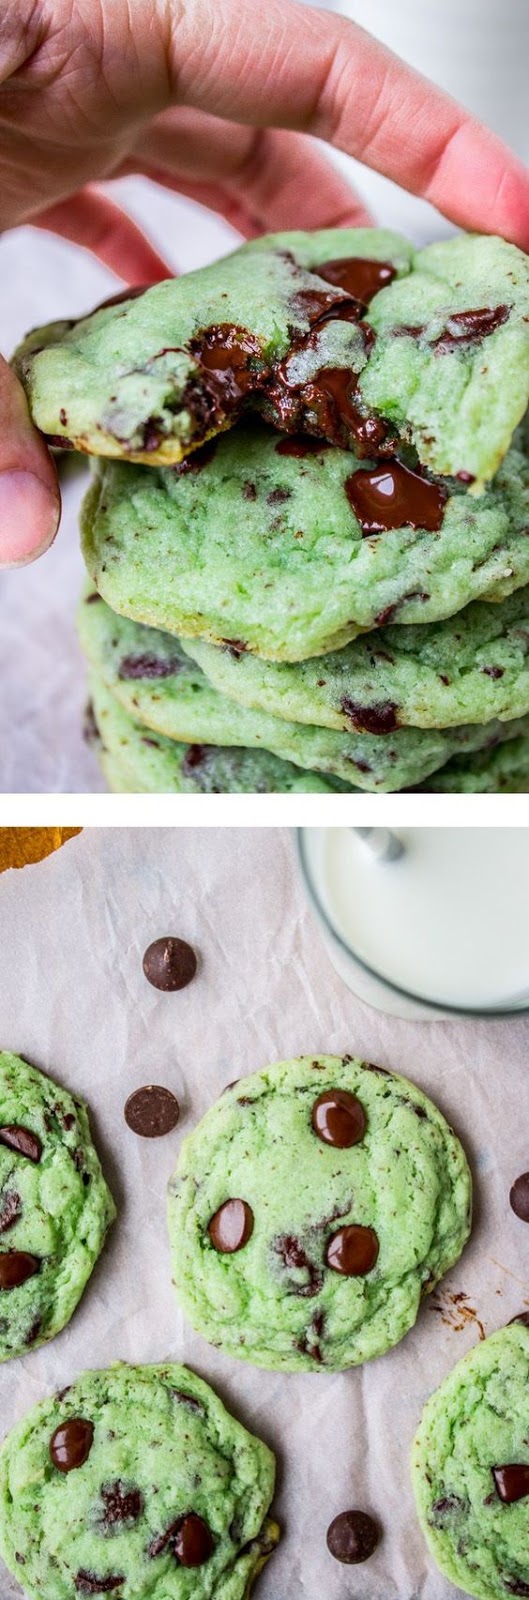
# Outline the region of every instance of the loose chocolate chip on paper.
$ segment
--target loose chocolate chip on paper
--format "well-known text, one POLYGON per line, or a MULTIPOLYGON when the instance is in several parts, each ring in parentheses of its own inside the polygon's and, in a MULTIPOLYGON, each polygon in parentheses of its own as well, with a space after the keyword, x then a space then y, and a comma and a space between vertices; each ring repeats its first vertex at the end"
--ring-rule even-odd
POLYGON ((525 1222, 529 1222, 529 1171, 520 1175, 515 1181, 511 1188, 509 1197, 511 1208, 519 1218, 525 1222))
POLYGON ((57 1427, 50 1440, 49 1451, 52 1462, 61 1473, 66 1474, 81 1467, 87 1461, 93 1443, 94 1427, 92 1421, 79 1417, 68 1420, 57 1427))
POLYGON ((372 1555, 379 1542, 380 1534, 378 1526, 372 1517, 360 1510, 349 1510, 338 1515, 330 1525, 327 1534, 327 1546, 332 1556, 337 1560, 346 1564, 362 1563, 372 1555))
POLYGON ((152 985, 162 991, 174 991, 182 989, 190 983, 196 974, 197 966, 197 956, 191 945, 179 938, 172 936, 165 936, 150 944, 143 957, 143 968, 145 976, 152 985))
POLYGON ((126 1122, 133 1132, 143 1137, 150 1138, 162 1137, 175 1128, 179 1120, 180 1110, 178 1101, 170 1090, 160 1085, 148 1085, 134 1091, 127 1099, 124 1112, 126 1122))

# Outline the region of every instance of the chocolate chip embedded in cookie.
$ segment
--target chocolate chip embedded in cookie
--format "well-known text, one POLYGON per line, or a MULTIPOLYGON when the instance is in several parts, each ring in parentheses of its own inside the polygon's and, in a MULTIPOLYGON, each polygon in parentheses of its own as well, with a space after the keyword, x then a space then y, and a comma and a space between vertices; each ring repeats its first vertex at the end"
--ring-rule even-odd
POLYGON ((183 1595, 203 1600, 225 1593, 233 1600, 247 1600, 252 1581, 276 1545, 280 1533, 268 1515, 274 1487, 275 1464, 270 1450, 229 1414, 209 1386, 184 1367, 170 1364, 149 1367, 116 1365, 107 1371, 85 1372, 62 1393, 35 1406, 9 1434, 0 1451, 0 1554, 31 1600, 57 1600, 57 1595, 112 1595, 121 1600, 178 1600, 183 1595), (39 1493, 20 1494, 20 1483, 33 1481, 39 1472, 39 1493))
POLYGON ((184 1142, 169 1193, 169 1219, 174 1279, 179 1298, 193 1326, 226 1353, 272 1369, 341 1370, 377 1355, 395 1344, 414 1323, 422 1295, 459 1256, 469 1232, 470 1175, 462 1147, 436 1108, 415 1086, 390 1073, 380 1074, 354 1057, 321 1056, 279 1063, 230 1086, 184 1142))

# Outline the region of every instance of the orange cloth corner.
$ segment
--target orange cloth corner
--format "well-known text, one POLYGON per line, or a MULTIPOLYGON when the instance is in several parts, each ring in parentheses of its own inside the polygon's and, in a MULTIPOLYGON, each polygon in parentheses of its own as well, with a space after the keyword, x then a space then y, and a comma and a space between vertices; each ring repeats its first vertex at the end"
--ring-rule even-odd
POLYGON ((30 827, 1 827, 0 832, 0 872, 13 868, 20 868, 38 861, 59 848, 69 839, 83 831, 79 828, 50 827, 46 828, 30 827))

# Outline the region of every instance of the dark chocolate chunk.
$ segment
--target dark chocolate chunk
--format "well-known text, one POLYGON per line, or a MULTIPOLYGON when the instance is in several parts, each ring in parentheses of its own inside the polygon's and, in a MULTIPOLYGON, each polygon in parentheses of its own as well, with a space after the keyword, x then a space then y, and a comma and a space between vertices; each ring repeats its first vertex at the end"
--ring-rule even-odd
POLYGON ((517 1216, 525 1222, 529 1222, 529 1171, 520 1175, 515 1181, 511 1188, 509 1198, 511 1207, 517 1216))
POLYGON ((306 399, 311 411, 315 410, 319 425, 326 438, 339 445, 353 440, 358 455, 377 455, 387 437, 388 431, 387 424, 375 416, 364 416, 355 400, 357 378, 347 369, 329 367, 321 370, 311 384, 306 399))
POLYGON ((331 1523, 327 1532, 327 1546, 332 1556, 337 1560, 346 1564, 362 1563, 372 1555, 379 1543, 380 1531, 374 1519, 363 1511, 354 1509, 339 1514, 331 1523))
POLYGON ((228 324, 209 327, 197 338, 190 341, 190 350, 202 369, 202 377, 207 374, 206 384, 211 390, 214 400, 222 410, 234 410, 246 394, 257 387, 263 366, 263 358, 261 346, 257 338, 244 328, 228 324))
POLYGON ((101 1496, 103 1503, 103 1510, 99 1520, 100 1526, 105 1530, 109 1530, 126 1523, 131 1524, 138 1520, 144 1508, 144 1501, 142 1493, 137 1487, 124 1484, 120 1479, 113 1483, 102 1487, 101 1496))
POLYGON ((95 1574, 82 1569, 77 1574, 75 1578, 75 1587, 78 1592, 83 1594, 94 1595, 112 1592, 122 1586, 125 1582, 125 1577, 121 1575, 110 1575, 106 1577, 99 1577, 95 1574))
POLYGON ((515 1577, 511 1578, 506 1576, 504 1579, 505 1587, 508 1593, 516 1596, 521 1597, 525 1600, 529 1597, 529 1584, 523 1580, 515 1577))
POLYGON ((188 985, 194 977, 197 969, 197 959, 194 949, 185 941, 171 935, 158 939, 149 945, 143 957, 143 970, 149 982, 155 987, 163 991, 177 991, 188 985))
POLYGON ((501 1501, 507 1504, 513 1503, 529 1495, 529 1464, 509 1464, 495 1466, 491 1469, 497 1495, 501 1501))
POLYGON ((246 1245, 252 1234, 254 1225, 254 1217, 251 1207, 243 1200, 236 1198, 230 1198, 215 1212, 208 1225, 208 1233, 214 1248, 221 1253, 235 1253, 246 1245))
POLYGON ((203 1565, 210 1557, 213 1551, 213 1539, 208 1525, 200 1516, 193 1512, 189 1512, 175 1521, 165 1532, 152 1541, 148 1552, 150 1557, 154 1558, 169 1548, 181 1566, 191 1568, 203 1565))
POLYGON ((503 677, 505 669, 498 666, 485 666, 479 669, 493 680, 498 680, 503 677))
POLYGON ((14 1224, 21 1214, 22 1208, 21 1196, 14 1190, 7 1190, 0 1198, 0 1234, 7 1232, 14 1224))
POLYGON ((180 1110, 178 1101, 170 1090, 161 1085, 149 1085, 136 1090, 127 1099, 124 1110, 125 1119, 131 1130, 142 1137, 151 1138, 162 1137, 175 1128, 179 1119, 180 1110))
POLYGON ((94 1436, 94 1426, 92 1422, 79 1416, 68 1420, 58 1426, 51 1437, 49 1451, 52 1462, 61 1473, 66 1474, 81 1467, 87 1460, 91 1450, 94 1436))
POLYGON ((433 345, 436 353, 442 354, 461 346, 476 342, 488 336, 509 319, 510 307, 505 304, 494 308, 482 308, 455 313, 447 319, 446 328, 433 345))
POLYGON ((37 1274, 40 1268, 40 1261, 33 1255, 25 1252, 12 1250, 7 1252, 0 1253, 0 1290, 12 1290, 22 1285, 31 1277, 37 1274))
POLYGON ((119 680, 163 679, 173 676, 182 670, 182 661, 177 657, 165 657, 146 652, 142 654, 130 654, 121 660, 118 671, 119 680))
POLYGON ((379 1251, 379 1243, 375 1231, 370 1227, 353 1224, 344 1226, 333 1235, 327 1247, 326 1258, 328 1266, 343 1275, 350 1276, 363 1276, 370 1272, 376 1264, 379 1251))
POLYGON ((398 706, 391 702, 380 702, 374 705, 367 706, 356 703, 347 695, 342 698, 340 708, 357 731, 378 735, 383 735, 393 731, 399 726, 397 715, 398 706))
POLYGON ((292 1286, 292 1293, 301 1298, 309 1298, 318 1294, 322 1288, 323 1278, 321 1270, 310 1258, 302 1242, 295 1235, 282 1235, 275 1240, 274 1247, 286 1269, 290 1271, 304 1271, 307 1275, 307 1282, 301 1286, 297 1281, 292 1286))
POLYGON ((431 1515, 434 1523, 443 1523, 445 1519, 460 1512, 465 1509, 465 1503, 460 1497, 453 1494, 449 1494, 438 1499, 432 1506, 431 1515))
POLYGON ((6 1125, 0 1128, 0 1144, 2 1144, 36 1164, 40 1161, 42 1150, 41 1142, 37 1135, 21 1126, 13 1125, 6 1125))
POLYGON ((431 532, 438 532, 442 525, 447 494, 445 489, 396 462, 364 471, 360 470, 349 476, 345 484, 345 492, 364 534, 375 534, 406 526, 431 532))
POLYGON ((518 1323, 523 1325, 529 1328, 529 1311, 525 1311, 518 1314, 513 1318, 510 1321, 508 1325, 513 1325, 518 1323))
POLYGON ((367 306, 376 293, 391 282, 396 275, 396 269, 392 264, 368 258, 348 258, 328 260, 314 269, 316 273, 326 281, 342 289, 362 303, 362 307, 367 306))
POLYGON ((314 1104, 312 1110, 312 1127, 322 1142, 340 1148, 348 1148, 361 1141, 365 1133, 367 1123, 363 1106, 356 1096, 349 1092, 338 1089, 332 1089, 321 1094, 314 1104))

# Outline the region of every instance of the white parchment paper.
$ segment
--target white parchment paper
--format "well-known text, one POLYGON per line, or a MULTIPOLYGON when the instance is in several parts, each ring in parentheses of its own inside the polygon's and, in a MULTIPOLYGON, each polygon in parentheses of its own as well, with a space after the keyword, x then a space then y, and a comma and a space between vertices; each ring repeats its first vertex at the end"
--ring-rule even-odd
MULTIPOLYGON (((478 1317, 488 1334, 529 1303, 529 1230, 508 1208, 509 1185, 529 1164, 527 1124, 529 1025, 523 1018, 510 1023, 417 1024, 384 1017, 359 1003, 332 972, 298 878, 292 839, 284 830, 88 830, 44 863, 0 877, 0 1046, 22 1054, 88 1099, 96 1141, 120 1212, 87 1293, 70 1326, 47 1347, 0 1367, 0 1434, 42 1396, 68 1383, 81 1369, 128 1361, 185 1360, 213 1383, 231 1410, 276 1449, 279 1463, 278 1512, 285 1536, 259 1583, 259 1600, 448 1600, 455 1592, 430 1565, 416 1521, 407 1468, 410 1444, 426 1396, 479 1336, 478 1317), (357 1053, 408 1075, 433 1096, 465 1142, 477 1182, 474 1236, 456 1269, 421 1311, 415 1330, 389 1355, 347 1374, 276 1375, 239 1364, 213 1350, 184 1323, 171 1285, 165 1218, 165 1189, 182 1138, 230 1080, 277 1059, 318 1051, 357 1053), (340 1566, 326 1553, 325 1533, 332 1516, 353 1504, 374 1511, 383 1523, 384 1539, 372 1560, 358 1568, 340 1566), (149 941, 169 932, 184 936, 200 951, 200 974, 181 994, 160 994, 145 981, 141 962, 149 941), (171 1086, 183 1105, 179 1129, 161 1141, 142 1141, 126 1128, 122 1108, 131 1089, 154 1080, 171 1086)), ((20 1595, 16 1582, 1 1573, 0 1600, 20 1595)))

